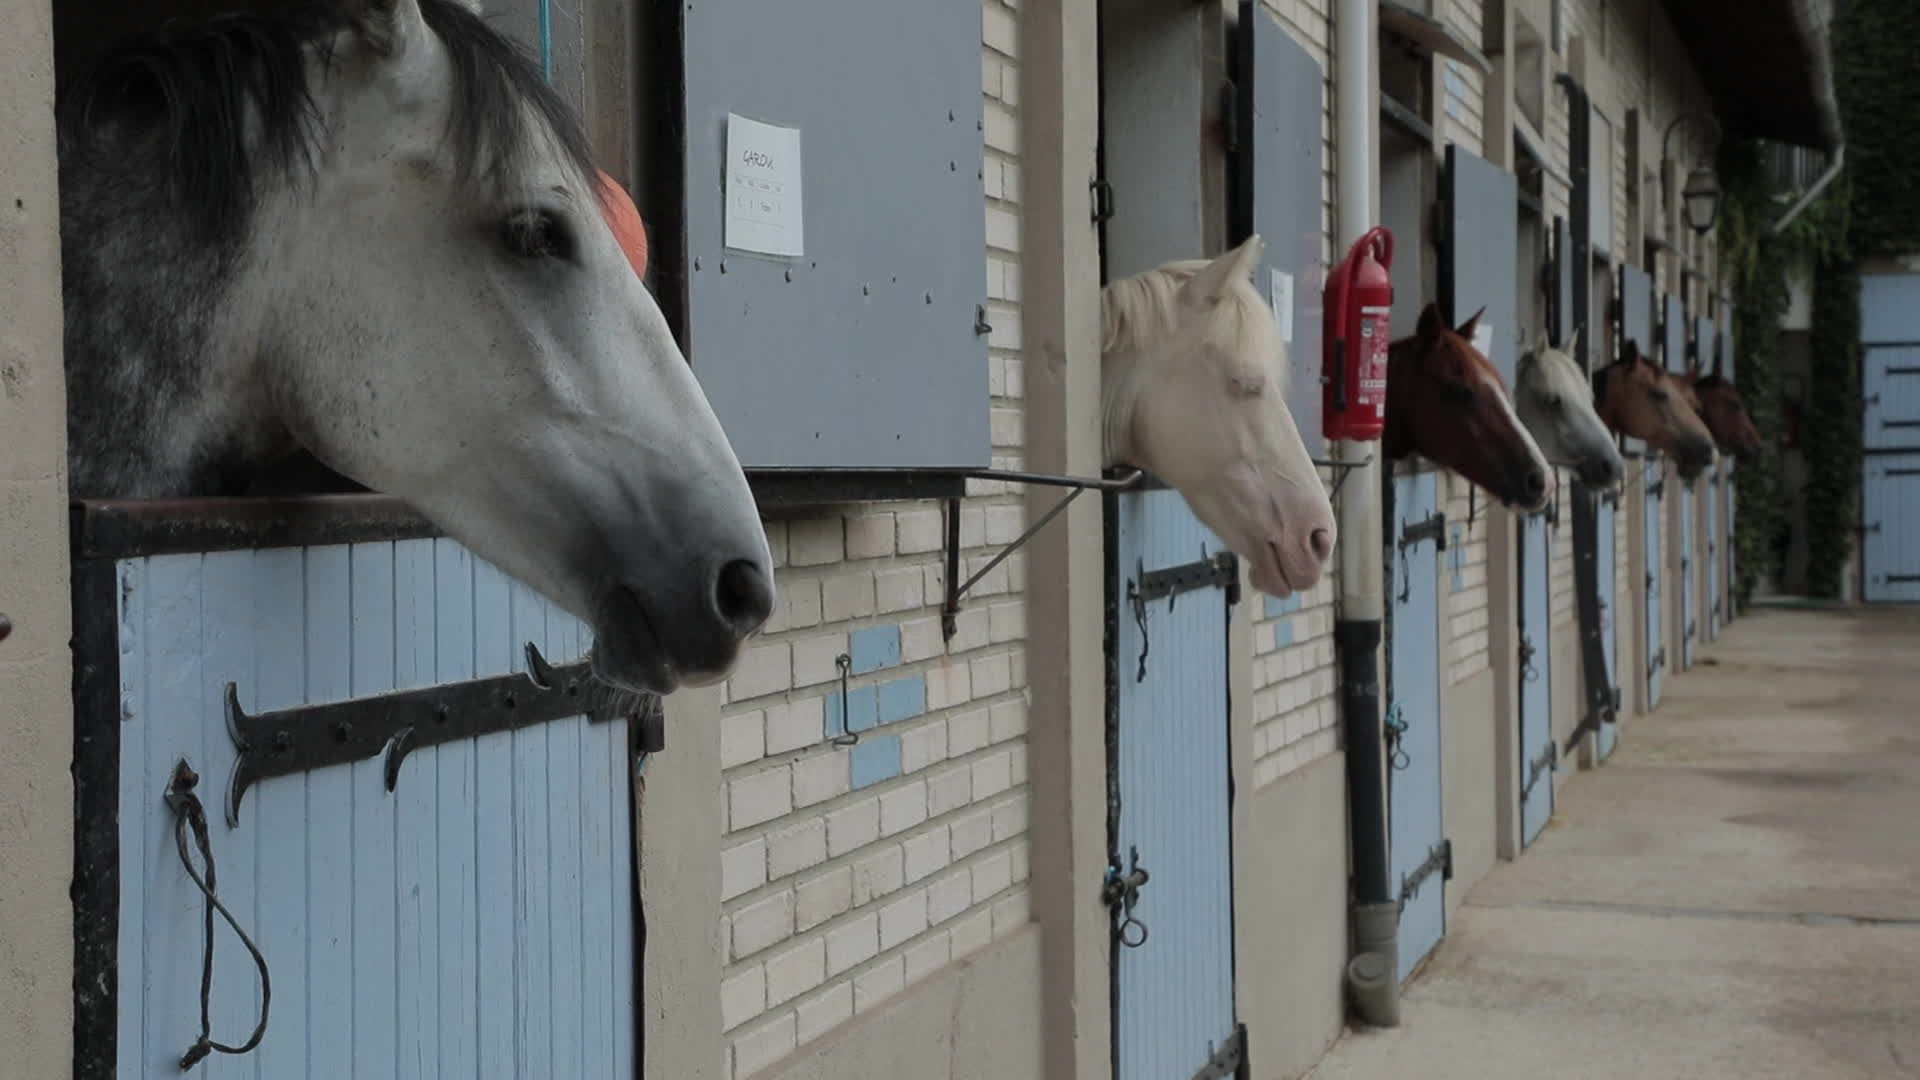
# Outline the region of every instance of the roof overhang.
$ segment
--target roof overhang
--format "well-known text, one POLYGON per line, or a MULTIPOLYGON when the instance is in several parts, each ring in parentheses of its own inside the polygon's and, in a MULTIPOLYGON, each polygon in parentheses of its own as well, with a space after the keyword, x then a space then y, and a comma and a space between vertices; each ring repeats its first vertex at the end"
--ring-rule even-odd
POLYGON ((1840 144, 1841 134, 1832 76, 1828 36, 1833 0, 1662 0, 1664 8, 1687 55, 1707 87, 1727 135, 1757 137, 1828 151, 1840 144))

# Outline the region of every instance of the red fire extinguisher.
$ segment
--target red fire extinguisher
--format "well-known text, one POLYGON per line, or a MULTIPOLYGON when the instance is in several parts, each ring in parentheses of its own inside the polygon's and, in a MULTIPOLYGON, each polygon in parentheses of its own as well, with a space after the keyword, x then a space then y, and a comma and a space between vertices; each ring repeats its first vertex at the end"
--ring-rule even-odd
POLYGON ((1390 274, 1393 249, 1392 233, 1385 227, 1374 227, 1363 234, 1329 276, 1324 302, 1323 373, 1323 431, 1329 439, 1363 441, 1379 439, 1383 435, 1386 406, 1392 284, 1390 274))

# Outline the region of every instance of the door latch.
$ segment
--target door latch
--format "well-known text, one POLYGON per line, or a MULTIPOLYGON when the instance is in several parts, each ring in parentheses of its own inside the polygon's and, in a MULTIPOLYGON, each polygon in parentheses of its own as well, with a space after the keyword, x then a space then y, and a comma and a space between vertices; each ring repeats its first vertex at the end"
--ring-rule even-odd
POLYGON ((1110 865, 1102 888, 1102 900, 1120 920, 1117 931, 1118 940, 1123 947, 1136 948, 1144 944, 1148 936, 1148 927, 1132 914, 1139 897, 1139 890, 1151 879, 1148 870, 1138 862, 1137 846, 1129 846, 1129 869, 1122 874, 1117 857, 1110 865))

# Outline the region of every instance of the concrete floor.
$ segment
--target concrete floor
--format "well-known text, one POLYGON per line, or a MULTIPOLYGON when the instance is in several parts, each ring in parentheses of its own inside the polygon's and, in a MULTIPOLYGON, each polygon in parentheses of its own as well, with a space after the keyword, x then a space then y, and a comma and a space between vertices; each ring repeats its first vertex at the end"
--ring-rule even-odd
POLYGON ((1661 709, 1629 722, 1613 757, 1597 770, 1576 774, 1560 791, 1554 821, 1521 859, 1500 865, 1478 884, 1449 926, 1449 935, 1404 991, 1399 1029, 1349 1031, 1310 1075, 1316 1080, 1419 1077, 1423 1080, 1753 1078, 1808 1080, 1920 1077, 1920 609, 1754 611, 1700 651, 1694 670, 1668 679, 1661 709))

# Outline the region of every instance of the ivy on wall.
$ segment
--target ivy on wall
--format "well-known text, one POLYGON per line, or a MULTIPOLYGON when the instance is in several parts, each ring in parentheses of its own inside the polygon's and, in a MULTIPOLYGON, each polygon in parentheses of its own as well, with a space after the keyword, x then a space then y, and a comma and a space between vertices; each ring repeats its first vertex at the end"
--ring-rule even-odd
POLYGON ((1913 119, 1920 114, 1920 50, 1913 45, 1920 32, 1920 5, 1908 0, 1838 0, 1830 29, 1835 90, 1847 146, 1846 171, 1852 181, 1854 217, 1848 240, 1858 256, 1920 253, 1920 200, 1914 196, 1914 179, 1920 175, 1920 132, 1913 119))
POLYGON ((1844 258, 1822 260, 1816 267, 1813 285, 1810 349, 1814 375, 1809 384, 1801 429, 1801 445, 1808 467, 1805 507, 1808 552, 1807 589, 1812 596, 1835 599, 1842 595, 1849 555, 1855 538, 1855 502, 1862 466, 1859 275, 1856 264, 1844 258))

